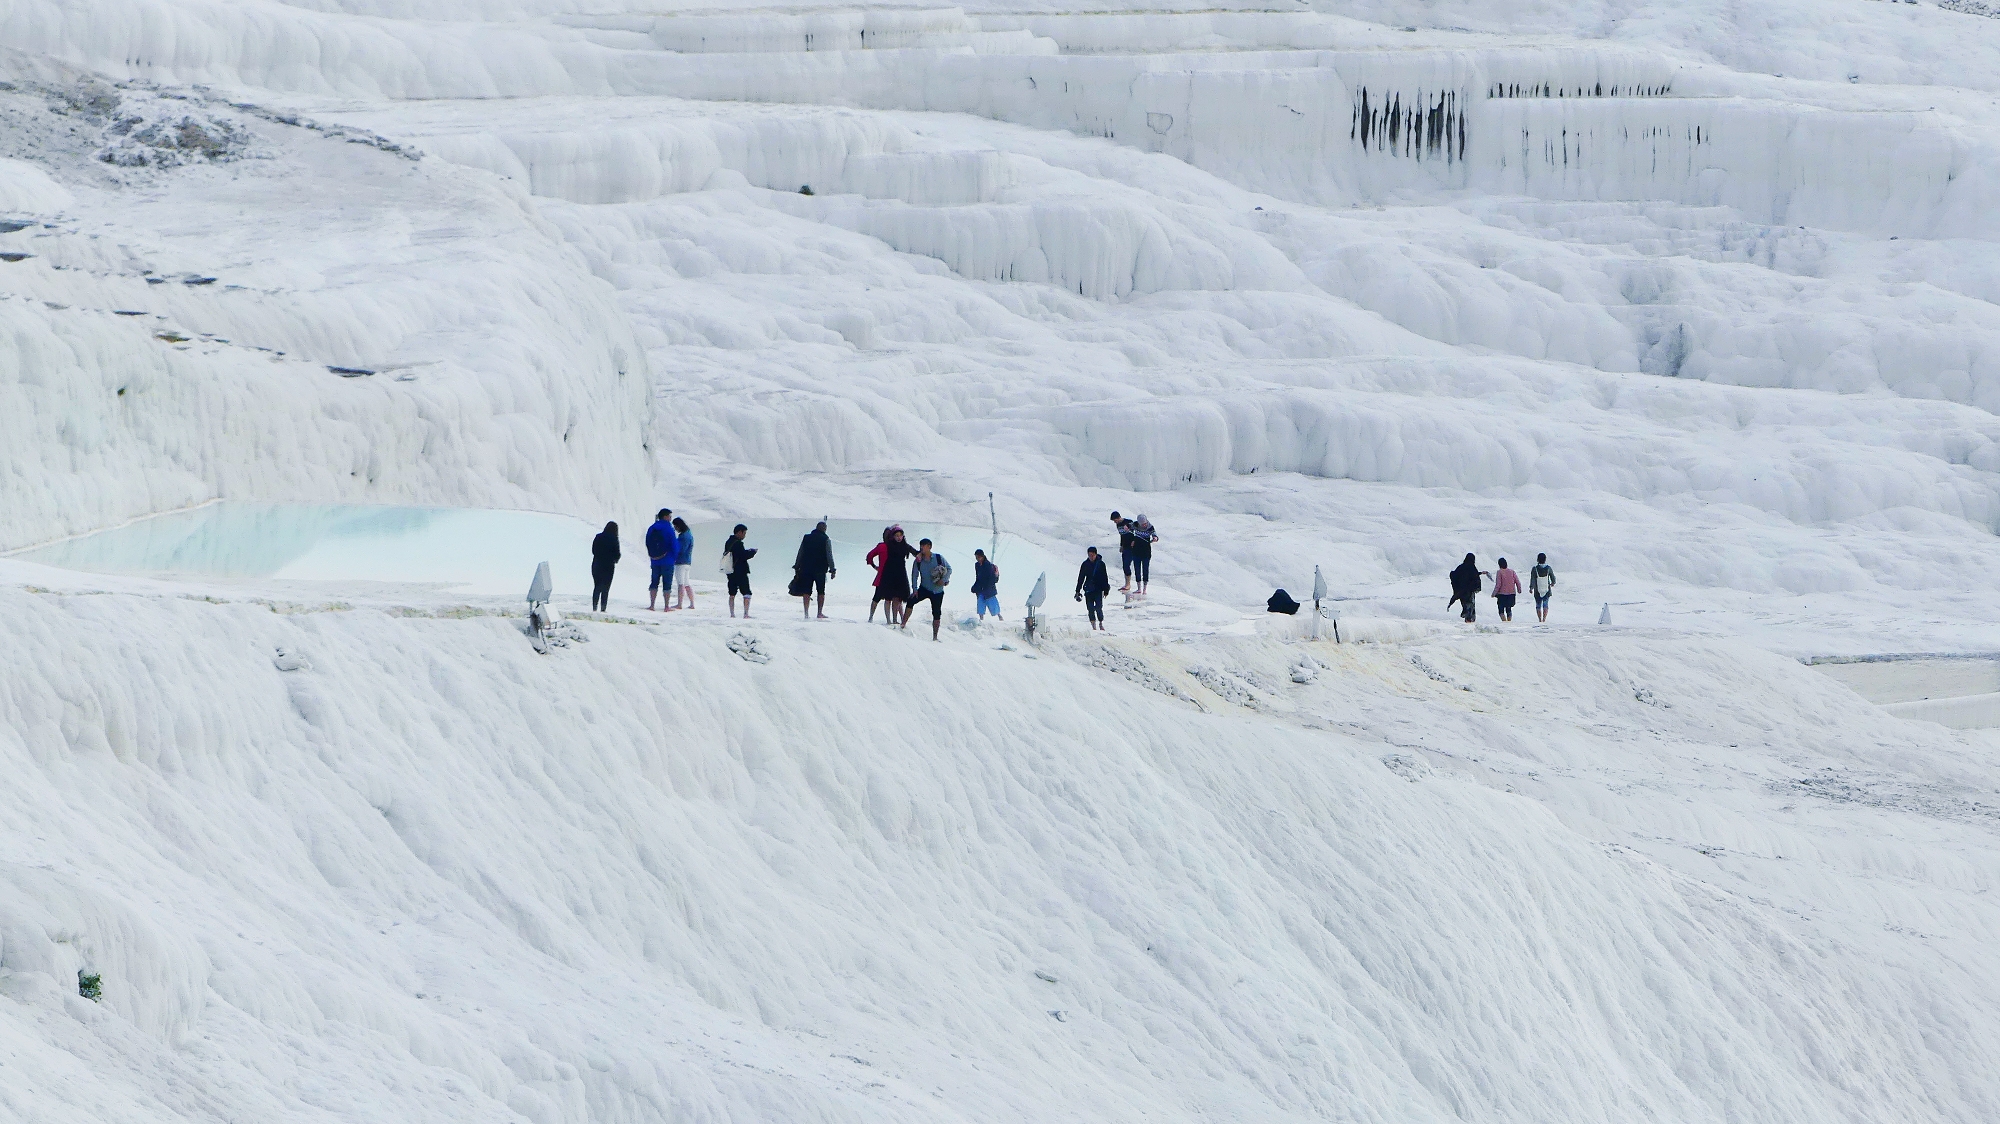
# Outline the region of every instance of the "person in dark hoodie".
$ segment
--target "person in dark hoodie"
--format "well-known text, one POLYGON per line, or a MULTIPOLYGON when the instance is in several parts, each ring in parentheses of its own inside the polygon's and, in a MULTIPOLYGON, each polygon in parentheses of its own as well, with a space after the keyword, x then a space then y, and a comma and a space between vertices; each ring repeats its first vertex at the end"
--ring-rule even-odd
POLYGON ((1085 603, 1092 630, 1104 630, 1103 599, 1110 590, 1108 569, 1095 546, 1087 548, 1087 558, 1080 566, 1075 591, 1075 599, 1085 603))
POLYGON ((818 619, 825 619, 824 601, 828 576, 838 577, 834 564, 832 546, 826 523, 822 520, 803 537, 794 564, 794 576, 790 588, 792 595, 801 597, 806 619, 813 618, 813 594, 816 588, 818 603, 818 619))
POLYGON ((1461 606, 1462 618, 1467 623, 1475 623, 1477 596, 1482 587, 1481 577, 1485 572, 1477 568, 1474 553, 1468 553, 1461 564, 1451 572, 1452 597, 1446 605, 1457 603, 1461 606))
POLYGON ((751 589, 749 564, 758 549, 746 547, 747 526, 740 523, 733 528, 733 534, 725 541, 723 559, 727 568, 727 586, 731 618, 736 617, 736 599, 740 594, 743 604, 743 616, 747 619, 750 614, 751 589))
POLYGON ((608 594, 613 578, 615 566, 621 558, 617 522, 607 522, 602 532, 593 539, 591 573, 593 581, 592 607, 595 612, 608 610, 608 594))
POLYGON ((974 580, 970 588, 976 599, 977 615, 982 621, 990 609, 996 621, 1003 619, 997 594, 997 583, 999 572, 996 564, 991 561, 983 549, 975 550, 974 580))
POLYGON ((678 559, 677 539, 670 521, 672 514, 670 509, 663 508, 658 511, 655 522, 646 531, 644 541, 650 561, 649 596, 649 610, 655 609, 655 599, 664 602, 667 610, 672 610, 674 569, 678 559))

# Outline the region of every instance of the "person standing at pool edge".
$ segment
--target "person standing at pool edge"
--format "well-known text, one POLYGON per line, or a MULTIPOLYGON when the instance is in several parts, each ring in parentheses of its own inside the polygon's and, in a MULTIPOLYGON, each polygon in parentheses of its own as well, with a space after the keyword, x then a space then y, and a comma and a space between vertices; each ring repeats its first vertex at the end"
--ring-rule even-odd
POLYGON ((685 605, 674 606, 691 609, 694 605, 692 585, 694 544, 694 536, 682 518, 676 516, 671 523, 676 532, 677 560, 673 573, 677 591, 676 600, 685 600, 685 605))
POLYGON ((997 581, 999 573, 996 565, 990 561, 983 549, 976 549, 975 554, 974 580, 970 590, 976 597, 977 615, 982 621, 990 609, 997 621, 1003 619, 997 594, 997 581))
POLYGON ((1103 602, 1106 594, 1110 591, 1108 569, 1095 546, 1087 548, 1087 558, 1080 566, 1074 598, 1085 603, 1088 617, 1093 630, 1104 630, 1103 602))
POLYGON ((791 589, 793 595, 800 596, 805 605, 804 612, 807 620, 813 617, 812 594, 816 586, 818 601, 818 619, 825 619, 824 606, 827 577, 838 576, 834 566, 832 547, 826 523, 823 519, 814 529, 803 537, 794 562, 794 577, 791 589))
POLYGON ((892 525, 884 545, 879 593, 894 618, 890 623, 906 625, 912 589, 910 580, 911 572, 910 560, 918 552, 908 542, 901 525, 892 525))
POLYGON ((650 561, 649 594, 648 611, 655 609, 655 597, 665 603, 665 609, 670 611, 672 607, 674 568, 679 553, 670 521, 672 514, 670 509, 662 508, 646 532, 644 541, 650 561))
POLYGON ((1536 565, 1531 568, 1529 579, 1529 588, 1534 600, 1538 623, 1546 623, 1550 600, 1555 583, 1555 576, 1551 567, 1546 562, 1546 553, 1538 553, 1536 565))
POLYGON ((1509 567, 1505 558, 1501 557, 1498 561, 1494 579, 1494 591, 1499 617, 1502 622, 1511 622, 1512 614, 1521 585, 1519 575, 1509 567))
POLYGON ((732 535, 725 543, 723 556, 727 570, 727 580, 730 614, 733 619, 736 615, 736 598, 740 593, 743 603, 743 618, 748 619, 750 615, 750 600, 751 596, 749 562, 757 552, 756 548, 747 548, 745 542, 747 535, 747 525, 739 523, 733 529, 732 535))
POLYGON ((591 573, 593 581, 592 611, 606 611, 608 607, 608 594, 613 578, 615 567, 621 556, 617 522, 607 522, 602 532, 593 539, 591 573))

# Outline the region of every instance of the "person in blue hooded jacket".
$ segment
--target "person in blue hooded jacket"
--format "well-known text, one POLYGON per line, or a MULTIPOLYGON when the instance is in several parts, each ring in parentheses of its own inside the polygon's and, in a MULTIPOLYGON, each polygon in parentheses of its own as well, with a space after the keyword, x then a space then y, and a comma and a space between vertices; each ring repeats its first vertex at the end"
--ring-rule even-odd
POLYGON ((694 536, 685 521, 679 517, 674 517, 672 525, 677 534, 677 560, 674 572, 677 593, 675 607, 692 609, 694 605, 692 585, 694 556, 694 536))
POLYGON ((649 610, 656 609, 655 598, 664 603, 665 610, 672 610, 674 567, 679 556, 673 529, 669 521, 673 517, 670 509, 663 508, 658 511, 655 522, 650 525, 644 537, 644 542, 650 561, 649 594, 649 610))

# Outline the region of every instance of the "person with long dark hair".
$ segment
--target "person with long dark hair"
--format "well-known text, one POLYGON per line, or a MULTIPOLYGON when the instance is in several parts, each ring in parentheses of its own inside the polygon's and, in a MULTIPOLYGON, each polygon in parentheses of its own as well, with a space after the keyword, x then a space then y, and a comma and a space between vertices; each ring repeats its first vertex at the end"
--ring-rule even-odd
POLYGON ((918 551, 907 542, 903 528, 893 524, 884 543, 881 580, 877 595, 890 606, 891 624, 902 625, 907 623, 907 603, 911 596, 910 561, 918 551))
POLYGON ((608 596, 616 565, 621 556, 617 522, 607 522, 602 531, 593 539, 591 573, 593 581, 592 611, 606 611, 608 607, 608 596))

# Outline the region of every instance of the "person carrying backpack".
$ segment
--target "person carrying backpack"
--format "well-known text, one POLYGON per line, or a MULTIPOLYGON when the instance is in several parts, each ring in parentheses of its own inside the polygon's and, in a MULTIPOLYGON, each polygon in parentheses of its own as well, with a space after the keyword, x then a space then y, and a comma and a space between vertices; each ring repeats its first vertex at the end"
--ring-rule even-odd
POLYGON ((1075 599, 1085 603, 1088 617, 1093 630, 1104 631, 1103 599, 1110 590, 1108 569, 1097 548, 1093 546, 1088 548, 1085 561, 1080 565, 1075 591, 1075 599))
POLYGON ((997 596, 997 582, 999 574, 997 566, 989 560, 984 549, 975 550, 975 575, 971 590, 977 601, 977 616, 983 620, 989 608, 996 620, 1002 619, 1000 605, 997 596))
POLYGON ((594 611, 606 611, 608 607, 608 595, 616 565, 621 556, 617 523, 607 522, 602 532, 593 539, 591 571, 593 582, 592 607, 594 611))
POLYGON ((746 547, 747 526, 740 523, 733 528, 733 534, 726 540, 722 557, 722 565, 727 575, 730 614, 732 618, 736 616, 736 598, 740 593, 743 603, 743 615, 746 620, 750 615, 750 601, 751 595, 749 561, 757 554, 757 549, 746 547))
POLYGON ((803 536, 794 564, 794 577, 789 590, 792 595, 802 597, 806 619, 813 617, 812 594, 817 589, 819 619, 825 619, 824 606, 827 577, 838 575, 834 566, 832 546, 825 521, 821 520, 814 530, 803 536))
POLYGON ((1528 581, 1529 590, 1534 599, 1538 623, 1546 623, 1549 608, 1549 604, 1556 581, 1553 569, 1546 563, 1546 553, 1538 553, 1537 562, 1531 569, 1528 581))
POLYGON ((902 627, 907 630, 908 610, 924 600, 930 600, 933 615, 933 641, 938 640, 941 626, 943 596, 952 573, 950 565, 941 555, 934 553, 932 541, 926 538, 919 541, 917 553, 913 561, 911 577, 915 588, 905 602, 902 627))
POLYGON ((669 521, 672 515, 671 509, 661 508, 645 534, 644 541, 650 561, 649 594, 649 611, 655 609, 655 598, 667 603, 664 610, 671 611, 673 571, 678 555, 674 531, 669 521))

